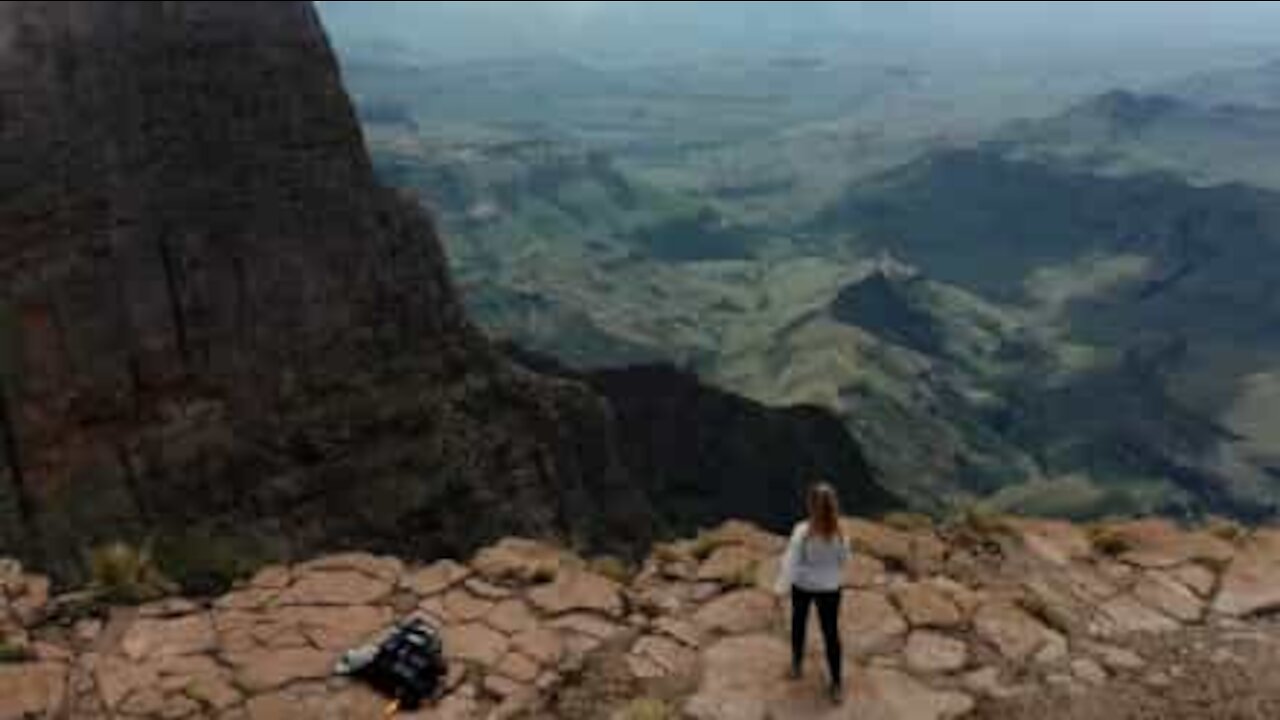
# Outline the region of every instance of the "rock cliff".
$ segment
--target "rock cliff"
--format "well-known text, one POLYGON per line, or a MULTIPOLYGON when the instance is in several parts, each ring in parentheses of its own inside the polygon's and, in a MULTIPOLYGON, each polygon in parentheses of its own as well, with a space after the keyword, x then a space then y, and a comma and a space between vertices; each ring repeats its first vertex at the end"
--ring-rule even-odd
MULTIPOLYGON (((207 565, 232 556, 236 563, 344 547, 422 555, 461 551, 504 534, 563 538, 581 546, 640 549, 663 518, 661 499, 637 482, 637 467, 663 467, 662 447, 620 453, 614 406, 577 379, 558 379, 526 371, 492 347, 469 326, 448 277, 441 244, 426 213, 376 183, 339 71, 312 6, 303 2, 1 2, 0 12, 0 548, 69 578, 79 574, 85 549, 116 539, 150 540, 177 565, 207 565)), ((872 483, 866 474, 841 479, 850 484, 872 483)), ((709 438, 733 431, 705 426, 709 438)))

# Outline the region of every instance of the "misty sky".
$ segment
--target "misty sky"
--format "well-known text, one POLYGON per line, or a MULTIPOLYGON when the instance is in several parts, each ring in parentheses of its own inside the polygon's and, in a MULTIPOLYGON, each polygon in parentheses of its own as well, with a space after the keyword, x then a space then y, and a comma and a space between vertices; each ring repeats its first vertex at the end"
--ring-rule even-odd
POLYGON ((903 48, 993 46, 1010 52, 1142 48, 1280 47, 1280 2, 618 2, 564 1, 560 2, 321 2, 321 9, 337 43, 348 47, 373 41, 394 43, 441 61, 552 52, 621 62, 674 60, 692 54, 839 48, 857 44, 903 48))

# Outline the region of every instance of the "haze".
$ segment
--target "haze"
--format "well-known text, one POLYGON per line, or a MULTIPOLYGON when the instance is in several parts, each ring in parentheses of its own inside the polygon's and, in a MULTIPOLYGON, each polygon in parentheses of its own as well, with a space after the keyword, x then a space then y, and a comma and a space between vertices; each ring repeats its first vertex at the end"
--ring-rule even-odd
POLYGON ((1179 56, 1194 54, 1201 68, 1206 61, 1249 60, 1274 48, 1280 21, 1280 3, 1260 2, 627 2, 321 2, 321 7, 338 47, 348 54, 362 47, 393 45, 438 62, 489 57, 552 53, 611 63, 678 61, 696 56, 806 50, 810 52, 873 52, 892 58, 949 50, 981 53, 1055 55, 1084 59, 1101 52, 1108 58, 1161 56, 1179 65, 1179 56))

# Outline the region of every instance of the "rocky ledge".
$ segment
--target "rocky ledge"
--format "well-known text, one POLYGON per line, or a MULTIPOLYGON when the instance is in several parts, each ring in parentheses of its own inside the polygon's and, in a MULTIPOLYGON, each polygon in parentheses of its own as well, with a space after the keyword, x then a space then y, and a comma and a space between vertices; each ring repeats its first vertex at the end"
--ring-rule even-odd
POLYGON ((334 555, 296 565, 265 568, 224 596, 200 600, 175 598, 128 608, 98 604, 85 593, 50 596, 49 583, 9 561, 0 567, 0 720, 27 718, 377 718, 386 702, 357 684, 332 675, 339 652, 372 637, 396 619, 420 613, 443 627, 452 668, 442 700, 408 718, 691 718, 707 720, 786 718, 864 718, 916 720, 981 717, 1266 717, 1280 708, 1280 691, 1250 680, 1248 665, 1280 645, 1280 634, 1264 616, 1280 608, 1280 530, 1243 531, 1230 526, 1188 531, 1156 519, 1082 527, 1059 521, 975 517, 940 527, 915 517, 882 523, 848 520, 845 528, 859 551, 850 567, 842 613, 850 695, 839 708, 823 699, 819 642, 815 636, 806 680, 789 682, 784 610, 767 590, 784 539, 745 523, 729 522, 694 539, 657 546, 642 566, 629 573, 615 560, 586 560, 549 544, 512 538, 483 549, 466 562, 441 558, 422 564, 363 554, 334 555))

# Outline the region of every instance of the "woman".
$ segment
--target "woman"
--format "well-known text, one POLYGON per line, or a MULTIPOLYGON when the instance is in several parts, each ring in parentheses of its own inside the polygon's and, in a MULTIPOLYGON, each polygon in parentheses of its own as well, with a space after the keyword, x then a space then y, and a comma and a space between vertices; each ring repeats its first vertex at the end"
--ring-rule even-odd
POLYGON ((849 545, 841 533, 839 523, 840 512, 836 492, 829 484, 821 483, 810 488, 807 497, 808 519, 796 525, 783 558, 776 588, 779 595, 791 594, 792 610, 792 678, 798 678, 802 670, 810 605, 816 604, 825 647, 830 679, 830 691, 833 701, 839 702, 843 696, 842 651, 838 626, 844 567, 850 556, 849 545))

